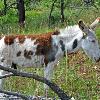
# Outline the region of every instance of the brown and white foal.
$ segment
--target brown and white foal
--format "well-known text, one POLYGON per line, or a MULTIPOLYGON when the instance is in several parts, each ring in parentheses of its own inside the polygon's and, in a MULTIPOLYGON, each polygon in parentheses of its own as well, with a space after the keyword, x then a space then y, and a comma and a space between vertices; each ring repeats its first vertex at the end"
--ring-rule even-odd
MULTIPOLYGON (((86 26, 83 22, 84 21, 79 21, 78 25, 72 26, 67 29, 51 32, 45 34, 35 35, 13 35, 5 36, 1 37, 0 44, 0 65, 7 67, 12 67, 16 68, 16 65, 24 67, 45 67, 44 72, 44 77, 48 79, 49 80, 51 80, 51 78, 54 67, 63 56, 64 56, 65 52, 71 53, 70 52, 76 51, 80 48, 83 48, 88 56, 92 59, 96 61, 100 60, 100 52, 98 44, 93 31, 86 26), (73 34, 73 38, 70 40, 67 34, 68 33, 78 33, 74 36, 73 34), (92 52, 87 52, 89 51, 89 47, 92 47, 90 46, 95 47, 95 52, 93 49, 92 52), (89 38, 94 39, 95 42, 88 42, 90 41, 89 38), (83 32, 87 33, 86 34, 86 36, 84 38, 83 32), (83 44, 86 42, 88 44, 83 44), (94 51, 94 55, 93 53, 94 51)), ((3 72, 0 72, 1 76, 3 72)), ((0 82, 2 82, 1 80, 0 82)))

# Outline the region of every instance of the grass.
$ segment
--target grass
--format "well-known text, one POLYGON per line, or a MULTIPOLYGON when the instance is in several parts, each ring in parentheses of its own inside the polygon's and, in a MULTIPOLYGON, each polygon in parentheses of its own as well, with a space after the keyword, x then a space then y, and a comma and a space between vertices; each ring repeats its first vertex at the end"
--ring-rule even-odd
MULTIPOLYGON (((100 63, 96 64, 92 63, 82 52, 78 52, 78 54, 74 55, 70 55, 69 58, 69 65, 67 65, 66 60, 66 58, 62 59, 57 67, 58 68, 55 68, 52 81, 59 85, 67 94, 72 95, 77 99, 75 100, 99 100, 96 98, 99 98, 99 94, 95 94, 97 93, 97 87, 96 89, 97 84, 98 84, 96 75, 97 73, 95 67, 95 66, 99 67, 100 63)), ((44 93, 43 84, 38 82, 35 80, 25 78, 13 77, 12 78, 8 78, 5 83, 5 87, 3 87, 7 90, 17 91, 24 94, 29 95, 43 95, 44 93)), ((35 72, 40 75, 43 75, 43 69, 36 69, 30 68, 32 69, 27 68, 22 70, 29 72, 35 72)), ((49 92, 49 96, 52 97, 56 96, 57 99, 57 95, 50 90, 49 92)))
MULTIPOLYGON (((96 92, 98 91, 97 86, 98 82, 97 75, 97 69, 95 69, 95 65, 98 69, 100 65, 100 63, 92 63, 90 59, 87 58, 85 54, 81 51, 74 55, 70 55, 68 58, 68 63, 66 62, 66 58, 62 59, 57 67, 58 68, 55 68, 53 76, 52 81, 59 85, 67 94, 72 95, 74 96, 76 100, 99 100, 99 94, 96 92)), ((72 25, 76 23, 79 19, 83 19, 85 22, 89 23, 94 20, 98 15, 99 17, 99 13, 96 13, 96 11, 91 9, 82 11, 80 15, 78 12, 80 11, 76 10, 65 10, 65 21, 63 26, 60 22, 59 12, 58 10, 53 12, 54 20, 52 20, 52 24, 51 28, 48 28, 48 17, 49 13, 48 10, 36 10, 38 9, 34 10, 26 11, 26 25, 24 30, 20 32, 20 30, 18 26, 17 21, 18 21, 17 14, 15 11, 11 10, 6 16, 0 17, 0 33, 7 34, 14 33, 12 34, 19 33, 17 34, 43 33, 50 31, 51 31, 56 27, 64 27, 67 25, 72 25)), ((10 77, 12 78, 7 78, 4 84, 4 89, 8 90, 15 91, 28 95, 44 95, 43 83, 41 83, 35 80, 25 78, 15 77, 10 77)), ((21 70, 29 72, 36 73, 40 75, 43 75, 43 67, 42 69, 24 68, 25 69, 21 69, 21 70)), ((96 31, 98 39, 100 39, 100 29, 98 28, 97 27, 96 31)), ((57 99, 57 95, 50 90, 49 91, 49 96, 54 97, 55 95, 57 99)))

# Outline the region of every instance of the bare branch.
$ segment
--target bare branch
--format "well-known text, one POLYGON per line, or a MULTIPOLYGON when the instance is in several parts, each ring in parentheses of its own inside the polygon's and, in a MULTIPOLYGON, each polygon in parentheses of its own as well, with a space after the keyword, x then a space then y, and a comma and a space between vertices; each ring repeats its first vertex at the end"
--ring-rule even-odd
POLYGON ((64 20, 64 0, 61 0, 61 21, 63 24, 64 20))
POLYGON ((9 77, 14 76, 16 76, 12 73, 8 74, 7 74, 0 76, 0 79, 9 77))
POLYGON ((5 71, 12 72, 14 75, 24 77, 36 79, 38 81, 42 82, 46 84, 58 95, 61 100, 69 100, 72 98, 68 96, 64 93, 64 91, 59 88, 56 84, 51 82, 45 78, 43 77, 41 77, 35 74, 31 73, 21 72, 11 68, 4 67, 0 65, 0 69, 5 71))
POLYGON ((20 97, 25 100, 29 100, 29 97, 15 92, 5 91, 0 89, 0 93, 5 93, 3 94, 11 95, 15 96, 20 97))
POLYGON ((8 99, 11 100, 53 100, 53 98, 48 98, 41 96, 28 96, 15 92, 8 91, 2 90, 0 88, 0 93, 6 94, 2 96, 4 97, 1 97, 0 99, 5 100, 5 99, 8 100, 8 99))

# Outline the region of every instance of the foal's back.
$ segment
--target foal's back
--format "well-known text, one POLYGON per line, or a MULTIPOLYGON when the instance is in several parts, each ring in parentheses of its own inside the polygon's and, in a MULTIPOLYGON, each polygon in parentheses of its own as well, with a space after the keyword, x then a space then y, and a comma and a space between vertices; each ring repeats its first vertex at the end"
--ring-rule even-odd
POLYGON ((31 34, 33 35, 14 35, 2 36, 0 42, 0 64, 4 66, 11 66, 13 62, 15 64, 16 64, 20 66, 27 66, 25 67, 32 66, 41 66, 45 64, 46 62, 45 63, 46 56, 50 50, 52 46, 52 35, 56 35, 59 33, 55 32, 50 32, 48 33, 35 35, 31 34))

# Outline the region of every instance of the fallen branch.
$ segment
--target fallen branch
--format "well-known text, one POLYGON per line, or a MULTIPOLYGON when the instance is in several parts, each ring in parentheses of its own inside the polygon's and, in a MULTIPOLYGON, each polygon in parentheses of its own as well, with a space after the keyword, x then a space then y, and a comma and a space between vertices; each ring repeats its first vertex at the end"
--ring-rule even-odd
MULTIPOLYGON (((6 91, 0 89, 0 93, 5 93, 3 94, 11 95, 22 98, 22 99, 26 100, 30 100, 30 97, 23 95, 19 93, 14 92, 6 91)), ((14 98, 16 97, 11 97, 14 98)))
POLYGON ((46 84, 58 95, 61 100, 69 100, 72 98, 68 96, 64 93, 64 91, 59 88, 56 84, 51 82, 45 78, 43 77, 41 77, 35 74, 31 73, 21 72, 11 68, 4 67, 0 65, 0 69, 5 71, 12 72, 14 75, 24 77, 36 79, 36 80, 46 84))
POLYGON ((12 76, 16 76, 12 73, 8 74, 7 74, 0 76, 0 79, 5 78, 11 77, 12 76))
POLYGON ((6 94, 7 95, 2 95, 4 96, 0 97, 0 100, 3 99, 1 100, 6 100, 4 99, 9 100, 53 100, 53 98, 48 98, 41 96, 27 96, 16 92, 12 92, 3 90, 0 90, 0 93, 6 94))

